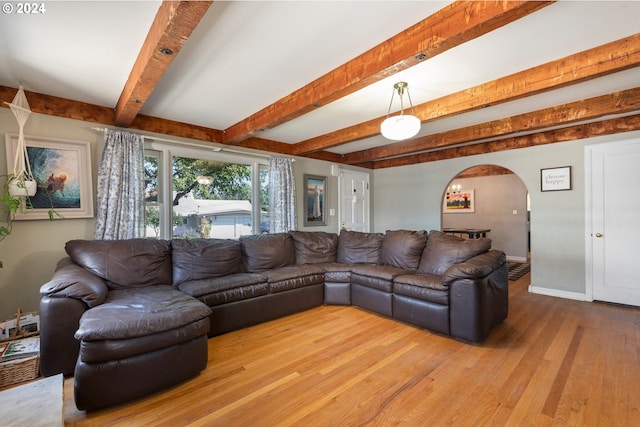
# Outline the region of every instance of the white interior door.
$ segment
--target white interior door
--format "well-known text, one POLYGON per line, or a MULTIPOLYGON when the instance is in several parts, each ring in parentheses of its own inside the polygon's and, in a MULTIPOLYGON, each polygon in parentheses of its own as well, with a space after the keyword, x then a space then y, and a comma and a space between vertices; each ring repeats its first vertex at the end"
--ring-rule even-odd
POLYGON ((640 182, 640 140, 631 140, 612 143, 599 144, 586 147, 587 175, 586 181, 587 253, 587 293, 591 283, 593 299, 630 305, 640 306, 640 282, 635 264, 637 260, 637 244, 640 240, 640 198, 638 194, 638 186, 640 182))
POLYGON ((340 215, 339 219, 340 223, 340 229, 345 229, 353 231, 370 232, 369 203, 369 174, 353 171, 341 171, 339 177, 340 205, 339 209, 340 215))

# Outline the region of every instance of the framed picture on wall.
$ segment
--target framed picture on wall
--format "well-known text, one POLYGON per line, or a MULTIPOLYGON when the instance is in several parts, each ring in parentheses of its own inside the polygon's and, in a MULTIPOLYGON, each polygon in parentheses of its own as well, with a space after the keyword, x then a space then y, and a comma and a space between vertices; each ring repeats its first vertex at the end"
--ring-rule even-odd
POLYGON ((557 191, 570 190, 572 189, 571 176, 571 166, 567 166, 563 167, 541 169, 541 191, 557 191))
POLYGON ((447 193, 444 199, 443 208, 443 213, 475 213, 475 206, 474 189, 466 189, 464 190, 460 190, 453 192, 447 193))
MULTIPOLYGON (((37 182, 37 190, 34 196, 28 197, 33 209, 26 213, 16 213, 15 220, 38 219, 49 219, 49 211, 52 207, 64 218, 90 218, 94 216, 94 207, 91 168, 90 142, 63 140, 47 138, 24 136, 32 174, 37 182)), ((6 134, 7 163, 12 162, 15 158, 18 141, 18 135, 6 134)), ((13 163, 7 168, 12 169, 13 163)))
POLYGON ((304 174, 304 202, 305 210, 304 221, 304 226, 326 226, 326 216, 327 176, 322 176, 308 175, 304 174))

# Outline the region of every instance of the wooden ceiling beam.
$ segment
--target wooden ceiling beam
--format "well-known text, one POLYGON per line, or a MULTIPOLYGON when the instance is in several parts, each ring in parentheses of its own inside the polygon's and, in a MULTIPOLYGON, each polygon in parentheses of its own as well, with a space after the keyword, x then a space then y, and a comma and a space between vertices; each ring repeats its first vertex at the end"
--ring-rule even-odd
POLYGON ((343 156, 343 163, 352 164, 398 156, 460 144, 522 132, 526 132, 575 123, 599 118, 608 115, 628 113, 640 108, 640 87, 626 90, 531 112, 511 117, 471 126, 369 149, 348 153, 343 156))
MULTIPOLYGON (((632 68, 640 66, 640 33, 632 36, 550 62, 424 103, 414 106, 414 113, 423 123, 519 99, 524 97, 549 91, 632 68)), ((355 140, 374 136, 380 133, 380 124, 385 116, 319 136, 299 143, 294 146, 294 154, 302 154, 316 150, 320 150, 341 145, 355 140)))
POLYGON ((257 134, 260 130, 269 129, 296 118, 416 64, 424 59, 432 57, 480 36, 532 13, 555 1, 491 1, 475 2, 459 1, 451 4, 422 21, 348 62, 225 130, 225 144, 235 144, 257 134))
MULTIPOLYGON (((25 92, 31 111, 35 113, 43 114, 108 125, 115 125, 114 116, 114 110, 111 108, 89 104, 81 102, 53 96, 40 94, 35 92, 25 91, 25 92)), ((4 86, 0 86, 0 105, 5 106, 4 102, 11 102, 17 92, 18 89, 4 86)))
POLYGON ((562 129, 552 130, 537 133, 453 148, 449 148, 430 152, 416 154, 373 162, 373 169, 377 169, 402 166, 456 158, 474 155, 478 155, 508 150, 524 148, 583 139, 600 136, 640 130, 640 114, 571 126, 562 129))
POLYGON ((117 126, 127 127, 131 125, 151 93, 181 49, 212 3, 212 1, 163 1, 157 13, 118 101, 115 110, 115 122, 117 126))
MULTIPOLYGON (((42 114, 116 127, 113 108, 105 107, 62 98, 25 91, 32 113, 42 114)), ((152 132, 210 142, 222 142, 222 136, 221 131, 179 122, 142 115, 138 115, 129 128, 152 132)), ((4 107, 4 102, 11 102, 18 89, 4 86, 0 86, 0 102, 4 107)))
POLYGON ((506 175, 513 174, 514 172, 506 168, 497 165, 487 164, 472 167, 463 171, 457 175, 456 174, 456 179, 468 178, 481 177, 501 175, 506 175))

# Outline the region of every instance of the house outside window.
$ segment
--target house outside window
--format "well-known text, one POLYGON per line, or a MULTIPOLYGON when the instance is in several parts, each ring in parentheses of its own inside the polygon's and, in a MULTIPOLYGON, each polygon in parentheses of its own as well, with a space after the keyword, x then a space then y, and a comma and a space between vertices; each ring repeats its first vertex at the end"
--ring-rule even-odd
POLYGON ((242 236, 257 233, 268 233, 268 167, 265 160, 262 164, 249 157, 245 159, 240 156, 218 156, 214 159, 210 150, 187 150, 183 153, 173 152, 168 149, 153 150, 148 148, 145 153, 145 221, 147 238, 225 238, 236 239, 242 236))

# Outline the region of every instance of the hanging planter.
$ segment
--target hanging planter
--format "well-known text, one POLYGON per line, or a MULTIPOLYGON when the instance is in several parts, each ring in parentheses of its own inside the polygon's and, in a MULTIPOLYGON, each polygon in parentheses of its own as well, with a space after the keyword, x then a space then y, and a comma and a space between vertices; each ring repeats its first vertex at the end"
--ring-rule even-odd
POLYGON ((13 170, 11 172, 12 177, 8 184, 8 190, 12 197, 23 197, 35 195, 37 188, 37 183, 32 174, 28 154, 24 137, 24 126, 31 113, 31 111, 22 84, 20 84, 19 89, 11 103, 6 103, 12 111, 18 122, 19 126, 18 144, 14 161, 13 170))
POLYGON ((10 181, 8 185, 8 189, 9 193, 12 197, 24 197, 28 196, 30 197, 35 195, 37 190, 37 183, 35 180, 21 179, 13 177, 10 181))

